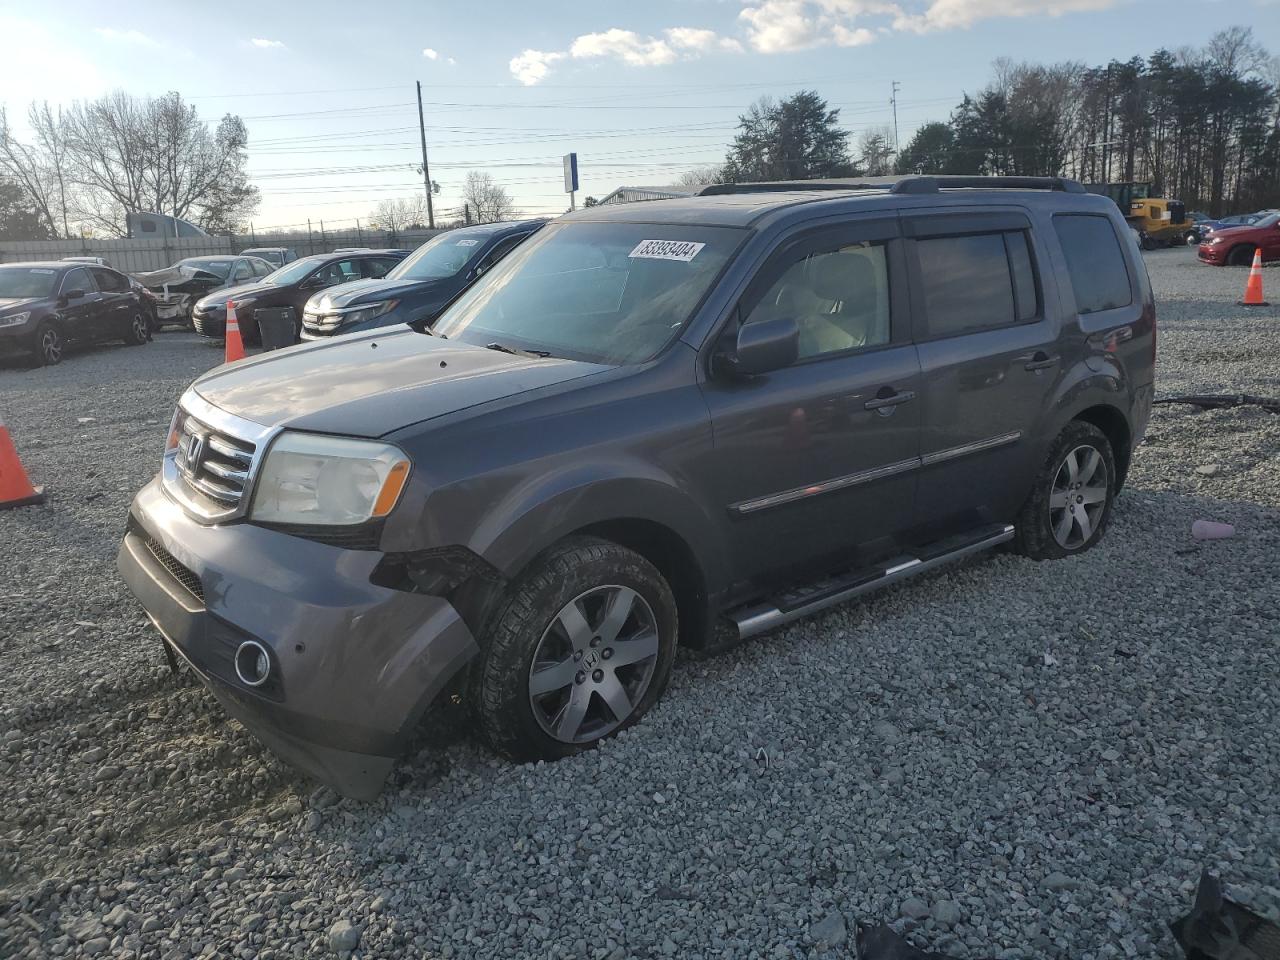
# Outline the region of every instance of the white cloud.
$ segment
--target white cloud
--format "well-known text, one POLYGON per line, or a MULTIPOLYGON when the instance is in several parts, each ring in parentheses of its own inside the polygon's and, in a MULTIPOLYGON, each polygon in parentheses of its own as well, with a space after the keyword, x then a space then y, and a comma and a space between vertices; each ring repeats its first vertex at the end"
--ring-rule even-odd
POLYGON ((570 55, 575 58, 615 57, 633 66, 652 66, 670 63, 676 59, 676 52, 664 40, 643 37, 631 31, 614 28, 603 32, 581 35, 572 42, 569 49, 570 55))
POLYGON ((422 50, 422 56, 430 60, 434 61, 438 59, 439 55, 435 49, 427 47, 422 50))
POLYGON ((532 86, 544 79, 548 72, 552 63, 563 59, 568 55, 562 52, 552 52, 527 49, 509 61, 509 69, 513 76, 523 84, 527 86, 532 86))
POLYGON ((682 50, 700 52, 724 51, 729 52, 742 52, 742 45, 736 39, 721 37, 712 30, 686 27, 675 27, 664 31, 671 45, 682 50))
POLYGON ((285 43, 279 40, 260 38, 253 38, 249 41, 253 46, 262 49, 282 49, 286 47, 285 43))
POLYGON ((136 29, 120 29, 108 27, 94 28, 94 32, 105 40, 142 46, 155 47, 161 46, 160 41, 136 29))
POLYGON ((1043 16, 1057 17, 1069 13, 1098 11, 1115 6, 1118 0, 933 0, 920 14, 903 13, 894 19, 895 29, 919 31, 967 28, 980 21, 993 18, 1043 16))
POLYGON ((664 37, 644 36, 633 31, 617 28, 577 36, 565 52, 526 50, 510 62, 511 73, 524 85, 533 85, 546 77, 551 63, 568 57, 579 59, 614 58, 632 66, 649 67, 669 64, 679 59, 692 59, 711 52, 742 52, 742 45, 735 39, 720 36, 712 30, 676 26, 663 31, 664 37))
POLYGON ((449 66, 453 66, 456 65, 456 60, 452 57, 448 57, 446 61, 449 66))

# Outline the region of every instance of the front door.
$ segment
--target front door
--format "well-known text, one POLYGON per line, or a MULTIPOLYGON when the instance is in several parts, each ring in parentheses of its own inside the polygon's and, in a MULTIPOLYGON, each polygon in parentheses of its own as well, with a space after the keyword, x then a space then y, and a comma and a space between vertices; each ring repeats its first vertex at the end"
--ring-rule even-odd
POLYGON ((1065 367, 1057 296, 1045 296, 1049 261, 1024 212, 917 215, 903 220, 915 304, 915 330, 924 380, 921 461, 917 515, 927 538, 961 532, 990 522, 1011 520, 1028 491, 1042 449, 1040 423, 1065 367))
POLYGON ((920 368, 907 324, 909 314, 897 220, 872 220, 809 232, 785 241, 752 283, 718 342, 728 344, 736 338, 737 324, 783 317, 793 317, 801 330, 799 359, 787 368, 745 379, 714 368, 703 386, 714 430, 710 498, 730 515, 735 580, 764 582, 790 574, 802 576, 845 563, 863 564, 896 553, 912 520, 920 426, 920 368))
POLYGON ((65 274, 58 290, 62 301, 58 311, 63 323, 62 333, 69 340, 86 341, 100 338, 105 325, 102 315, 102 298, 87 268, 78 266, 65 274), (79 292, 79 297, 70 295, 79 292))

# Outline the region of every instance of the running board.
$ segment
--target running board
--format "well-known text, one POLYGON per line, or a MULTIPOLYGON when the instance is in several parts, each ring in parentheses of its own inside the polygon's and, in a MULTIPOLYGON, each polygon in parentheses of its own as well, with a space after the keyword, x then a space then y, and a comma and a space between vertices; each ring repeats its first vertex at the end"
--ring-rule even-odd
POLYGON ((745 639, 774 629, 785 624, 972 554, 986 550, 1013 539, 1015 526, 1004 524, 993 524, 965 534, 937 541, 908 555, 903 555, 873 567, 851 572, 784 593, 767 602, 739 608, 728 613, 728 618, 737 628, 739 639, 745 639))

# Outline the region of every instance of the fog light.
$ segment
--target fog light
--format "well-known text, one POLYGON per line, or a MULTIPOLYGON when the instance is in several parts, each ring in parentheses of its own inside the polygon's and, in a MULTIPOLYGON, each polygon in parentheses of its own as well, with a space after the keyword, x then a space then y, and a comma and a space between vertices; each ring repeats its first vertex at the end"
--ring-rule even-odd
POLYGON ((236 652, 234 662, 237 675, 242 682, 251 687, 258 687, 268 679, 271 663, 269 655, 265 647, 256 641, 250 640, 242 643, 236 652))

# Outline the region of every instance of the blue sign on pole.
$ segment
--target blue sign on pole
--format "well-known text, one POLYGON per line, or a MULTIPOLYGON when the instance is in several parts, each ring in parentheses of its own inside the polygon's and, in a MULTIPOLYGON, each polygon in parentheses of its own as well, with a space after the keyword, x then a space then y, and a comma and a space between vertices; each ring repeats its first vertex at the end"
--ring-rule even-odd
POLYGON ((569 193, 575 192, 579 187, 577 157, 576 153, 569 153, 563 157, 563 163, 565 191, 569 193))

